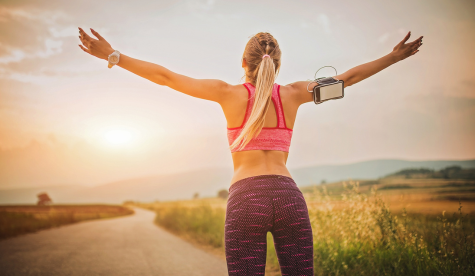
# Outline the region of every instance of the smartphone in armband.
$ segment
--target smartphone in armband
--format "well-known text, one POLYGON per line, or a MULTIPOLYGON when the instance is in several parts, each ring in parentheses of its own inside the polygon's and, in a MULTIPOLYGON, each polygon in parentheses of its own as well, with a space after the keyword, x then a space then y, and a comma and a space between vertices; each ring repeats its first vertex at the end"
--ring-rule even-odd
MULTIPOLYGON (((319 104, 326 101, 336 99, 340 99, 344 97, 344 80, 338 80, 332 77, 324 77, 322 78, 318 78, 308 84, 315 82, 317 83, 311 91, 307 90, 309 92, 313 93, 313 99, 315 104, 319 104)), ((325 66, 319 69, 319 70, 325 67, 333 67, 331 66, 325 66)), ((317 71, 315 75, 319 72, 317 71)))
POLYGON ((319 104, 325 101, 336 99, 344 98, 344 81, 335 79, 331 77, 323 79, 317 81, 318 85, 314 86, 313 91, 313 98, 315 104, 319 104))

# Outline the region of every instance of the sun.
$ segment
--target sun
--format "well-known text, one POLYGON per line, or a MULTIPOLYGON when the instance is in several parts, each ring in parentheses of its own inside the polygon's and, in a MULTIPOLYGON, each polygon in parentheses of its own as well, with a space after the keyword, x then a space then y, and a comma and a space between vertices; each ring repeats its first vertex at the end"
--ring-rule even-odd
POLYGON ((132 141, 133 136, 131 131, 124 129, 114 129, 106 132, 104 136, 104 139, 107 144, 113 146, 123 146, 131 143, 132 141))

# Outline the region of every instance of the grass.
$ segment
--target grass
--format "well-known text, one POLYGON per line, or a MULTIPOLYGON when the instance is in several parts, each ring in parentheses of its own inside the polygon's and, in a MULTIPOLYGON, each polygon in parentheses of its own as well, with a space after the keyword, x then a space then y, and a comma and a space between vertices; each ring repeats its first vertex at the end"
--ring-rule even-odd
MULTIPOLYGON (((373 189, 368 189, 369 184, 361 190, 358 182, 341 183, 331 194, 326 187, 307 189, 305 193, 313 230, 315 275, 471 275, 475 275, 475 223, 473 214, 464 214, 464 204, 456 202, 458 206, 453 205, 451 201, 444 205, 423 196, 420 203, 428 206, 432 204, 439 205, 450 213, 443 211, 436 213, 432 210, 418 213, 413 207, 411 213, 397 204, 394 212, 389 207, 388 202, 396 202, 399 195, 388 196, 387 190, 380 193, 373 189)), ((217 199, 141 204, 139 206, 157 211, 156 223, 173 232, 218 249, 224 254, 224 235, 225 201, 217 199)), ((268 233, 267 275, 281 275, 273 244, 272 235, 268 233)), ((414 205, 417 199, 421 199, 419 195, 408 202, 414 205)), ((437 187, 448 184, 445 182, 437 182, 437 187)))
POLYGON ((374 192, 370 195, 359 193, 359 186, 355 183, 347 187, 342 194, 344 206, 337 209, 325 190, 316 190, 310 198, 310 214, 314 236, 315 268, 315 275, 475 275, 475 246, 474 223, 469 216, 463 214, 461 204, 455 213, 450 216, 445 213, 436 216, 428 214, 409 214, 403 210, 399 215, 393 214, 381 196, 374 192))
POLYGON ((221 208, 214 208, 209 205, 201 205, 192 207, 182 206, 179 204, 173 204, 171 205, 159 205, 154 209, 157 214, 155 222, 173 232, 182 235, 187 235, 200 243, 210 245, 217 248, 224 248, 224 233, 225 209, 221 208))
POLYGON ((0 207, 0 239, 3 239, 40 230, 78 222, 81 221, 94 219, 109 218, 131 214, 134 212, 131 209, 117 205, 53 205, 47 206, 25 205, 5 205, 0 207))

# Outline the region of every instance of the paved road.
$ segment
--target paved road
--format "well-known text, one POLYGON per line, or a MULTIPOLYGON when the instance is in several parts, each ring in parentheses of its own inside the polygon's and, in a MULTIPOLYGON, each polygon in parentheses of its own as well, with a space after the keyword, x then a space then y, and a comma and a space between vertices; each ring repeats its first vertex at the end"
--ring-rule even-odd
POLYGON ((118 218, 83 222, 0 241, 0 275, 46 275, 50 276, 59 275, 105 275, 109 276, 131 275, 136 276, 147 275, 198 276, 227 275, 227 269, 224 261, 203 251, 167 232, 153 224, 154 213, 140 209, 135 209, 135 215, 118 218))

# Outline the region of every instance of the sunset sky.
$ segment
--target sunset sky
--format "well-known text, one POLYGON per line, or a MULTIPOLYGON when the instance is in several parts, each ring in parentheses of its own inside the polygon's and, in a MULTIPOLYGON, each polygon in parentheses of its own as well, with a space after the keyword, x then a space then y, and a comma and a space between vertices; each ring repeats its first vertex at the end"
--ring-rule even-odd
MULTIPOLYGON (((442 1, 436 0, 412 1, 221 1, 217 0, 153 1, 43 1, 1 0, 0 5, 0 188, 77 184, 91 185, 133 177, 193 170, 211 167, 232 167, 226 136, 226 122, 218 103, 197 99, 145 80, 119 67, 107 69, 107 62, 88 55, 79 48, 78 27, 95 29, 116 49, 129 56, 162 65, 173 71, 193 77, 220 79, 233 84, 242 83, 241 57, 248 38, 260 31, 270 32, 278 41, 282 50, 282 67, 276 82, 284 85, 295 81, 311 79, 320 66, 333 65, 341 73, 353 67, 388 54, 409 30, 413 33, 411 40, 423 35, 423 45, 419 53, 354 86, 347 88, 343 99, 318 105, 307 103, 299 109, 288 162, 290 168, 327 164, 341 164, 381 158, 393 158, 409 160, 475 159, 475 2, 471 0, 442 1)), ((322 75, 331 75, 333 71, 325 71, 322 75)))

